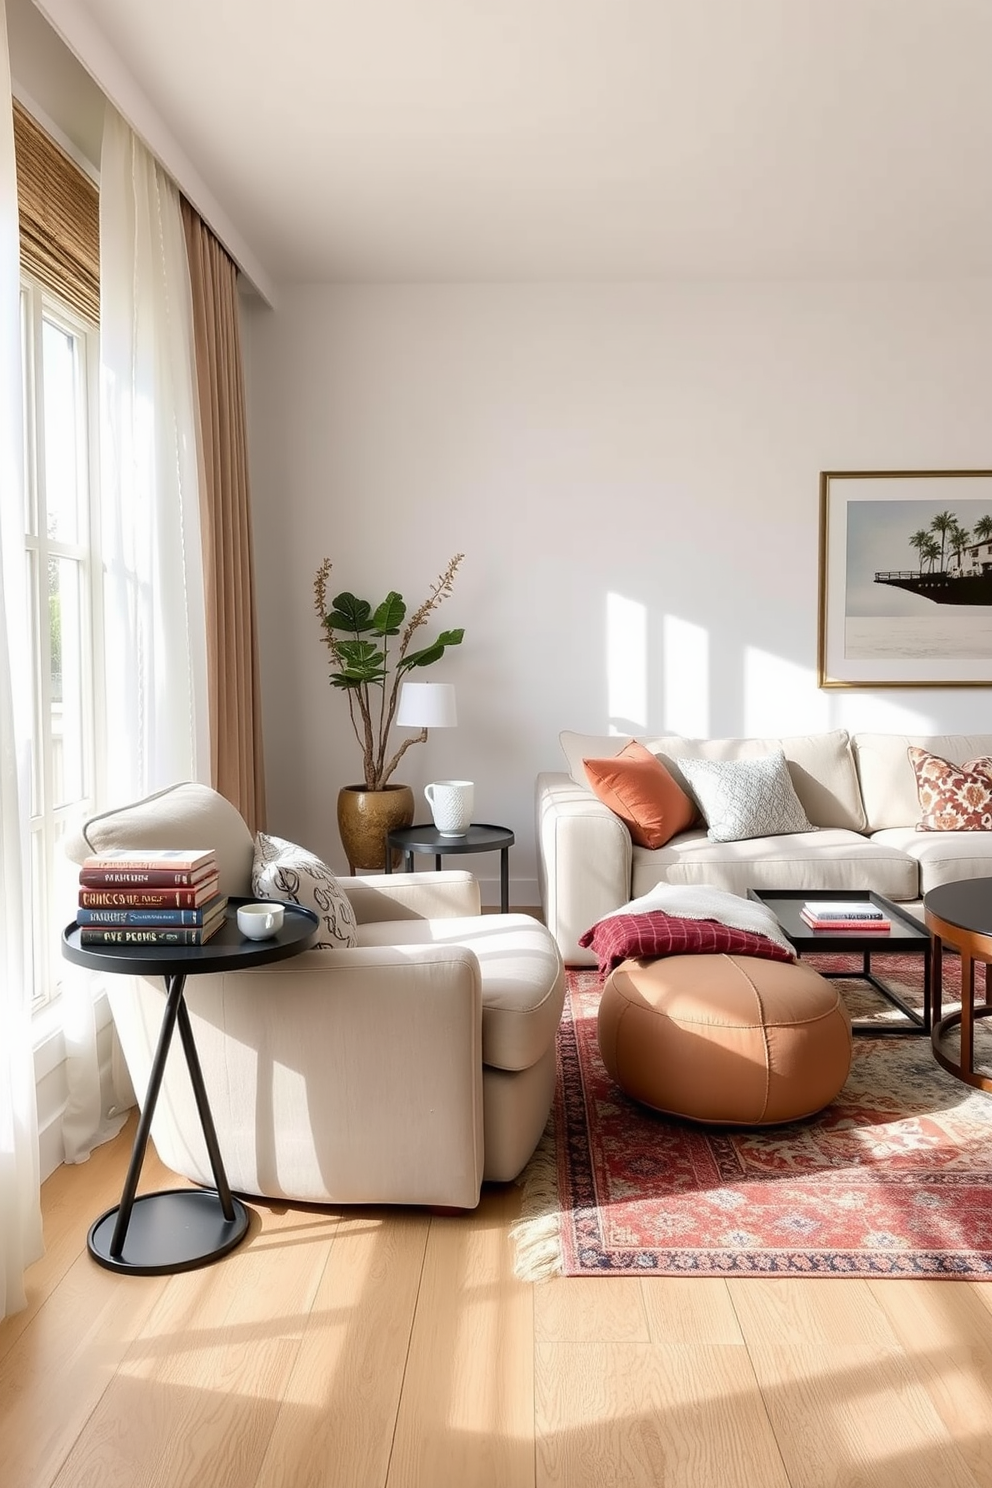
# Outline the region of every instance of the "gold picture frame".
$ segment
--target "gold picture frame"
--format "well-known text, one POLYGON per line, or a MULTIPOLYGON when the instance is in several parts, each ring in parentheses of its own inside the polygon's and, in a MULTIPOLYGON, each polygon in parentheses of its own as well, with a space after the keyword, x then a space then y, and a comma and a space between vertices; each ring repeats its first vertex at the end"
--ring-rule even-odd
POLYGON ((821 689, 858 688, 973 687, 992 685, 992 470, 951 470, 947 471, 825 471, 820 474, 818 685, 821 689))

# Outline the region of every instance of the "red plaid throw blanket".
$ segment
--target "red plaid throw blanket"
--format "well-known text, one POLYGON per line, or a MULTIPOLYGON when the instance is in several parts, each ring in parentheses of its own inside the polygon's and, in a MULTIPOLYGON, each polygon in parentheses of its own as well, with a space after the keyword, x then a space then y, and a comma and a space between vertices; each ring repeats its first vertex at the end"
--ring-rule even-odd
POLYGON ((679 917, 660 911, 614 915, 601 920, 580 938, 580 946, 594 949, 598 958, 600 974, 605 975, 628 958, 658 958, 671 955, 725 953, 788 961, 795 959, 793 953, 766 936, 726 925, 716 920, 679 917))

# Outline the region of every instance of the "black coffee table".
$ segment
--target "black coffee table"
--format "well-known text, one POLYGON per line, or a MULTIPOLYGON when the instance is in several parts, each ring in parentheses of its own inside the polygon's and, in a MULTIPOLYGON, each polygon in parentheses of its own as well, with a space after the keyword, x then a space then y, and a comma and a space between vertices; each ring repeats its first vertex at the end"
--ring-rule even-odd
MULTIPOLYGON (((500 876, 501 913, 509 913, 509 899, 508 849, 515 841, 514 832, 506 827, 490 824, 474 823, 460 836, 442 835, 433 824, 399 828, 387 833, 388 847, 403 850, 405 871, 412 871, 414 853, 435 855, 435 869, 441 870, 443 856, 500 850, 500 876)), ((392 853, 387 850, 385 872, 392 872, 392 853)))
POLYGON ((246 1237, 249 1221, 248 1209, 230 1192, 183 994, 187 975, 232 971, 291 957, 309 947, 319 927, 318 915, 301 906, 286 903, 282 928, 271 938, 260 942, 244 937, 236 922, 237 907, 253 899, 230 899, 222 928, 204 945, 166 947, 151 945, 81 945, 79 926, 74 922, 64 929, 61 948, 65 959, 90 969, 144 976, 163 976, 166 986, 165 1009, 120 1202, 90 1227, 87 1244, 93 1258, 108 1269, 131 1274, 158 1275, 192 1270, 228 1253, 246 1237), (173 1034, 177 1024, 217 1189, 177 1189, 136 1196, 137 1186, 173 1034))
POLYGON ((926 925, 886 898, 871 891, 829 890, 749 890, 746 897, 762 904, 774 914, 779 925, 800 956, 812 953, 854 953, 862 956, 862 971, 822 971, 821 975, 829 979, 852 978, 866 981, 905 1016, 900 1023, 884 1024, 865 1021, 851 1023, 854 1034, 874 1037, 932 1033, 932 940, 926 925), (853 905, 868 903, 882 910, 892 923, 890 931, 814 930, 800 915, 804 904, 818 901, 847 902, 853 905), (872 971, 872 955, 915 954, 923 958, 923 1016, 872 971))

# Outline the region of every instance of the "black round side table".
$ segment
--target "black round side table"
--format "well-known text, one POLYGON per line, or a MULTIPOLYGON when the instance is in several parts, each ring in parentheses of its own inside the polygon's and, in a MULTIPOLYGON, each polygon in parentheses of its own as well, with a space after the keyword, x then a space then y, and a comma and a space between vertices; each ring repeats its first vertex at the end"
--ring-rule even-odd
MULTIPOLYGON (((509 910, 509 883, 508 852, 515 840, 514 833, 506 827, 490 824, 473 824, 460 836, 442 835, 432 823, 396 829, 387 834, 388 847, 403 851, 406 872, 412 871, 414 854, 433 854, 435 858, 435 870, 441 870, 443 856, 499 850, 501 855, 500 868, 500 885, 501 913, 506 914, 509 910)), ((392 853, 387 852, 385 872, 391 872, 392 853)))
POLYGON ((223 926, 205 945, 188 946, 81 944, 79 927, 74 921, 62 933, 62 953, 67 960, 93 970, 164 978, 167 993, 164 1013, 120 1202, 104 1214, 90 1228, 86 1244, 93 1258, 108 1269, 129 1274, 160 1275, 192 1270, 229 1253, 246 1237, 249 1221, 248 1210, 230 1193, 184 997, 186 976, 198 973, 234 971, 291 957, 309 947, 320 925, 316 913, 304 907, 286 903, 282 927, 272 938, 260 942, 243 936, 236 919, 237 906, 254 900, 229 899, 223 926), (217 1189, 178 1189, 135 1196, 173 1033, 177 1024, 217 1189))

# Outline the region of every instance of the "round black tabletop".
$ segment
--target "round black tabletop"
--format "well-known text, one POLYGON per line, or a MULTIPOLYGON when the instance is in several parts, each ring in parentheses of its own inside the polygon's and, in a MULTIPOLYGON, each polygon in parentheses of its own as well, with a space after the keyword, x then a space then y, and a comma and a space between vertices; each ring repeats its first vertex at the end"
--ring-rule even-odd
POLYGON ((265 940, 254 940, 244 936, 237 924, 236 910, 241 905, 260 901, 243 896, 229 898, 223 926, 203 945, 80 944, 80 926, 75 921, 66 927, 62 936, 62 953, 67 960, 85 967, 119 973, 171 976, 184 974, 232 971, 289 958, 306 949, 317 933, 320 919, 313 911, 300 905, 285 903, 283 924, 273 937, 265 940))
POLYGON ((992 876, 958 881, 939 886, 927 892, 923 898, 924 912, 928 911, 948 924, 978 935, 992 936, 992 876))
POLYGON ((501 849, 512 846, 515 840, 514 833, 509 829, 498 825, 473 823, 465 833, 455 836, 442 834, 433 824, 417 825, 392 830, 388 834, 388 842, 391 847, 409 852, 441 855, 501 849))

